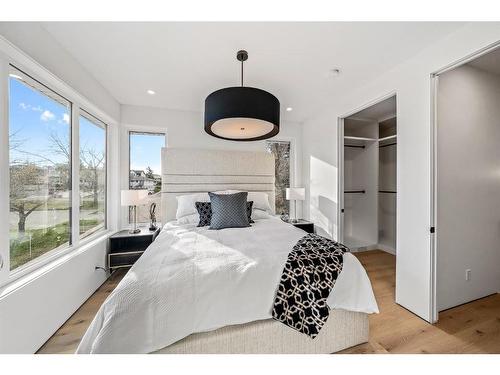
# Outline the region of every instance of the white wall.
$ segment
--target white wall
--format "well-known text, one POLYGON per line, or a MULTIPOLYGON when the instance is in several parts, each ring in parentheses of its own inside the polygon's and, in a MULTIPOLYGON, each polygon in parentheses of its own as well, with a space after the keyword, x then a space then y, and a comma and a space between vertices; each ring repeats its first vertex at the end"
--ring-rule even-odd
POLYGON ((33 353, 50 338, 55 331, 65 322, 106 279, 105 273, 101 270, 96 271, 95 266, 105 266, 106 241, 99 241, 57 260, 54 265, 46 268, 23 285, 11 291, 7 288, 0 291, 0 353, 33 353))
MULTIPOLYGON (((395 254, 396 246, 396 211, 397 213, 396 201, 397 195, 392 193, 380 193, 378 196, 378 243, 382 249, 395 254)), ((396 150, 396 146, 389 146, 387 147, 379 147, 379 190, 383 190, 396 191, 396 186, 397 176, 396 171, 397 167, 396 150)), ((390 143, 396 141, 394 138, 390 143)))
MULTIPOLYGON (((365 149, 344 147, 344 190, 365 190, 365 194, 344 194, 344 233, 343 242, 353 250, 377 244, 378 236, 378 219, 377 215, 378 195, 378 141, 373 141, 364 142, 365 149)), ((362 137, 378 138, 378 123, 374 122, 359 121, 346 119, 344 123, 344 134, 356 134, 355 130, 362 127, 364 131, 358 135, 362 137)), ((326 199, 321 195, 318 199, 320 212, 324 210, 321 202, 326 199)), ((344 144, 354 144, 350 139, 345 139, 344 144)))
MULTIPOLYGON (((223 140, 208 135, 204 130, 203 113, 139 106, 121 105, 121 119, 122 125, 121 144, 126 145, 128 141, 128 131, 134 130, 166 132, 167 136, 167 147, 176 148, 191 148, 237 150, 265 150, 265 141, 247 142, 239 142, 223 140)), ((302 129, 301 123, 281 121, 279 134, 272 139, 291 141, 293 154, 291 159, 295 159, 295 167, 291 174, 293 183, 297 186, 302 186, 301 174, 302 155, 300 138, 302 129)), ((122 188, 126 189, 128 182, 128 147, 121 147, 121 179, 122 188)), ((126 208, 122 212, 122 227, 126 227, 126 208)), ((300 203, 298 205, 299 217, 301 216, 300 203)))
POLYGON ((438 41, 405 63, 382 75, 376 80, 360 89, 349 92, 341 97, 332 98, 331 105, 303 124, 303 180, 308 192, 306 214, 330 233, 337 238, 337 161, 337 118, 393 92, 397 93, 398 140, 397 151, 398 164, 397 179, 397 249, 396 302, 427 320, 431 320, 431 260, 430 239, 431 157, 431 101, 430 74, 500 39, 500 25, 496 23, 475 23, 466 25, 447 37, 438 41), (326 215, 318 209, 318 199, 321 194, 332 199, 331 211, 326 215))
MULTIPOLYGON (((69 99, 77 106, 81 106, 108 123, 108 222, 110 231, 102 234, 99 239, 78 248, 39 268, 34 272, 15 279, 10 279, 8 284, 0 288, 0 353, 33 353, 57 330, 105 280, 105 273, 100 270, 95 270, 95 266, 105 266, 107 235, 116 228, 116 220, 119 194, 114 193, 118 190, 118 168, 113 168, 118 164, 119 150, 118 133, 119 105, 107 92, 38 25, 29 23, 22 24, 0 23, 0 34, 7 39, 0 38, 0 55, 1 77, 0 100, 3 106, 7 103, 7 63, 14 62, 21 68, 69 99)), ((0 244, 2 253, 8 253, 8 237, 3 230, 0 244)), ((0 196, 3 201, 8 201, 8 184, 0 184, 0 196)), ((3 111, 0 121, 2 129, 8 129, 6 111, 3 111)), ((8 170, 8 158, 1 155, 2 170, 8 170)), ((5 266, 2 282, 7 281, 8 265, 5 266)), ((8 223, 3 223, 7 215, 0 218, 3 227, 8 227, 8 223)))
POLYGON ((437 182, 437 302, 440 311, 500 291, 500 135, 500 75, 496 75, 465 65, 445 73, 439 77, 437 133, 437 169, 438 173, 437 182), (465 277, 467 268, 471 270, 471 276, 468 282, 465 277))
POLYGON ((119 104, 99 82, 89 73, 37 22, 0 22, 0 34, 45 68, 57 76, 63 81, 98 106, 110 116, 119 121, 120 111, 119 104))

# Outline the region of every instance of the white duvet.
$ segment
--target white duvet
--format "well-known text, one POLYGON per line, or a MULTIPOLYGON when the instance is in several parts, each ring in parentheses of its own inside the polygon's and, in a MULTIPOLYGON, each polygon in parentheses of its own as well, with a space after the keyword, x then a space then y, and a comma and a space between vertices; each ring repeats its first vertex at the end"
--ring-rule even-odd
MULTIPOLYGON (((149 353, 169 345, 193 333, 213 330, 224 326, 271 318, 271 312, 276 290, 288 255, 296 243, 306 233, 275 218, 257 220, 251 227, 219 230, 210 230, 206 227, 198 229, 195 224, 180 225, 176 222, 168 223, 155 241, 131 269, 102 305, 78 347, 77 353, 149 353)), ((331 308, 370 313, 379 312, 370 283, 363 267, 352 254, 344 254, 344 267, 328 299, 328 303, 331 308)))

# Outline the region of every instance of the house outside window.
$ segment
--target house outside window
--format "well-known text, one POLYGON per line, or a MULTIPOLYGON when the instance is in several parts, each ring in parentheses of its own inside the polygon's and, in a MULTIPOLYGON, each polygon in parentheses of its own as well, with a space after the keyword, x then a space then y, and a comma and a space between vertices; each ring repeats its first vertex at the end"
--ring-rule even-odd
MULTIPOLYGON (((148 197, 144 204, 137 207, 137 220, 141 223, 146 223, 150 221, 150 210, 153 204, 157 205, 155 211, 157 220, 161 221, 161 150, 165 145, 165 133, 144 132, 130 131, 129 134, 129 189, 136 190, 148 190, 148 197)), ((129 211, 129 222, 132 222, 132 217, 129 211)))

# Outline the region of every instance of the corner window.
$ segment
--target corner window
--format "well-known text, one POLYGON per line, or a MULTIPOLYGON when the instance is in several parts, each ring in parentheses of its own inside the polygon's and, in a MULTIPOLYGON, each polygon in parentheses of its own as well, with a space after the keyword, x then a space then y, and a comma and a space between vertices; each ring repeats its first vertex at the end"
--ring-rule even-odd
POLYGON ((79 229, 80 237, 83 238, 101 229, 104 229, 106 225, 106 126, 103 122, 82 110, 79 119, 79 125, 80 135, 79 139, 80 149, 79 155, 80 159, 80 181, 79 188, 80 192, 79 229))
MULTIPOLYGON (((137 220, 141 223, 145 223, 150 221, 150 211, 153 204, 156 205, 155 213, 159 221, 161 217, 161 150, 165 145, 165 134, 161 133, 141 132, 129 132, 129 189, 148 190, 148 198, 144 205, 137 206, 137 220)), ((133 220, 129 214, 129 223, 133 220)))
POLYGON ((289 203, 286 199, 286 188, 290 187, 290 142, 280 141, 266 141, 267 151, 272 153, 275 157, 275 210, 276 214, 285 214, 289 215, 289 203))
POLYGON ((11 66, 9 78, 9 152, 10 210, 9 214, 10 270, 14 270, 49 252, 68 247, 71 243, 71 103, 26 74, 11 66))

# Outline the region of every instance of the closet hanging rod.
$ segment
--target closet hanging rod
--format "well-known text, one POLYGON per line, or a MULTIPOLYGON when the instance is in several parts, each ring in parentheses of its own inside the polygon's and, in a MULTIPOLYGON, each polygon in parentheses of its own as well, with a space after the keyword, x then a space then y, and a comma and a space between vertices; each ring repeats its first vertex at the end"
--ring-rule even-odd
POLYGON ((352 190, 350 191, 344 191, 345 194, 365 194, 365 190, 352 190))
POLYGON ((344 145, 344 147, 356 148, 360 148, 364 149, 366 147, 363 145, 344 145))
POLYGON ((392 193, 396 194, 398 192, 394 191, 384 190, 379 190, 379 193, 392 193))
POLYGON ((396 141, 395 143, 386 144, 384 145, 380 145, 379 148, 386 147, 390 146, 397 145, 396 141))

